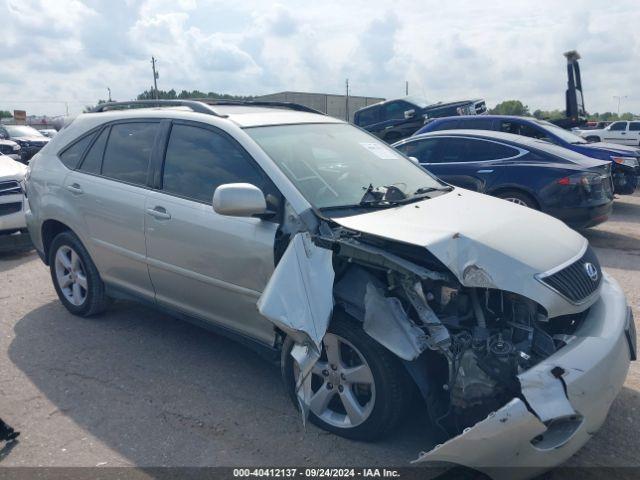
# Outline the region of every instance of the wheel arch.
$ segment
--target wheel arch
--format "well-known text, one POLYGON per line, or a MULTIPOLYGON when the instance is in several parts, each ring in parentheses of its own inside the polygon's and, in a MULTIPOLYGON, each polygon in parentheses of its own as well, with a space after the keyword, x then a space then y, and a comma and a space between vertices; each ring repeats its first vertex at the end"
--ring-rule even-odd
POLYGON ((41 234, 44 258, 45 265, 49 265, 49 248, 54 238, 59 234, 65 231, 69 231, 75 234, 71 228, 63 222, 53 219, 48 219, 43 222, 41 229, 41 234))
POLYGON ((529 189, 521 186, 501 186, 486 193, 487 194, 498 197, 502 194, 506 193, 511 192, 522 194, 530 198, 534 203, 537 209, 541 211, 541 203, 535 193, 529 189))

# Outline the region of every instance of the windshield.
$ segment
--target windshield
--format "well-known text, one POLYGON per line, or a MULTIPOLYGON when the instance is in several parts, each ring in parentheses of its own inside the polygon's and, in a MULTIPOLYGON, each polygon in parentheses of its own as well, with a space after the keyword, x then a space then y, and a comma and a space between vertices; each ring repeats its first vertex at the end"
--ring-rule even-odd
POLYGON ((42 134, 32 127, 28 126, 20 125, 5 125, 4 127, 8 132, 11 137, 36 136, 43 136, 42 134))
POLYGON ((434 189, 442 189, 444 185, 394 149, 379 140, 348 124, 296 124, 247 128, 246 131, 272 159, 311 204, 317 208, 333 208, 365 205, 371 203, 362 201, 375 189, 389 190, 404 199, 434 189))
POLYGON ((587 141, 575 134, 549 122, 540 120, 535 120, 538 124, 562 140, 572 144, 583 143, 588 143, 587 141))

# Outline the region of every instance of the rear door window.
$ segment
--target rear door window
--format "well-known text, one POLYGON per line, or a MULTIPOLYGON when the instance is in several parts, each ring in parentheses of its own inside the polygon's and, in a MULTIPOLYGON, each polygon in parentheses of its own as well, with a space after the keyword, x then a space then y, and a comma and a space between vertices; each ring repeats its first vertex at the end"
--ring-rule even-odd
POLYGON ((145 185, 146 183, 151 154, 159 124, 155 122, 136 122, 132 123, 117 124, 112 126, 104 155, 102 170, 102 175, 117 180, 137 185, 145 185))
POLYGON ((454 163, 473 162, 504 159, 514 157, 518 155, 519 151, 512 147, 487 140, 463 138, 443 137, 440 142, 435 156, 435 161, 442 163, 454 163))
POLYGON ((58 155, 63 164, 70 169, 75 169, 80 161, 86 149, 97 133, 95 132, 84 137, 77 141, 58 155))
POLYGON ((100 174, 103 156, 109 131, 109 128, 105 128, 100 134, 87 153, 79 169, 85 173, 100 174))
POLYGON ((640 122, 630 122, 629 125, 629 131, 640 131, 640 122))

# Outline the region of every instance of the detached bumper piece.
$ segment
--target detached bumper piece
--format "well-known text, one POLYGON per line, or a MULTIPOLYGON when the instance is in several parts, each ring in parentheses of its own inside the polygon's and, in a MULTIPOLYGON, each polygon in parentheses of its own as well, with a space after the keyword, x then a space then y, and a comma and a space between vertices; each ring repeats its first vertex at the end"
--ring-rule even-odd
POLYGON ((630 360, 636 356, 635 329, 632 316, 623 294, 613 279, 604 274, 601 298, 591 308, 585 321, 575 334, 575 338, 555 354, 518 376, 527 405, 521 398, 515 398, 486 418, 445 443, 421 455, 415 462, 455 463, 479 470, 494 478, 530 478, 565 461, 582 447, 602 425, 613 401, 622 387, 628 371, 630 360))

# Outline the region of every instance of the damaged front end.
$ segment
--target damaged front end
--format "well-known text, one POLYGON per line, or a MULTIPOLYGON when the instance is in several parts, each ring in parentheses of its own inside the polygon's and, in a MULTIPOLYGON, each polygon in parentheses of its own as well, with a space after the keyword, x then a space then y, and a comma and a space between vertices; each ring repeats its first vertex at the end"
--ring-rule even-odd
POLYGON ((417 461, 451 462, 481 469, 499 464, 510 465, 496 452, 514 431, 508 450, 517 458, 520 440, 541 451, 566 443, 582 423, 583 412, 576 411, 569 400, 565 378, 572 370, 553 364, 535 368, 574 341, 588 312, 587 305, 582 312, 550 319, 544 307, 530 299, 494 285, 490 273, 474 265, 467 266, 461 280, 426 249, 385 240, 341 227, 332 228, 322 223, 317 234, 300 233, 294 236, 259 303, 260 312, 295 339, 292 354, 300 370, 295 390, 303 413, 307 415, 311 392, 309 373, 320 356, 322 338, 330 322, 333 306, 360 322, 367 334, 402 360, 425 400, 433 427, 445 442, 429 452, 423 453, 417 461), (318 282, 299 280, 312 274, 298 274, 296 270, 312 272, 318 282), (302 302, 295 315, 285 306, 302 302), (476 450, 465 454, 465 446, 478 443, 476 450), (500 443, 484 442, 499 437, 500 443), (314 258, 324 258, 321 266, 314 258))

